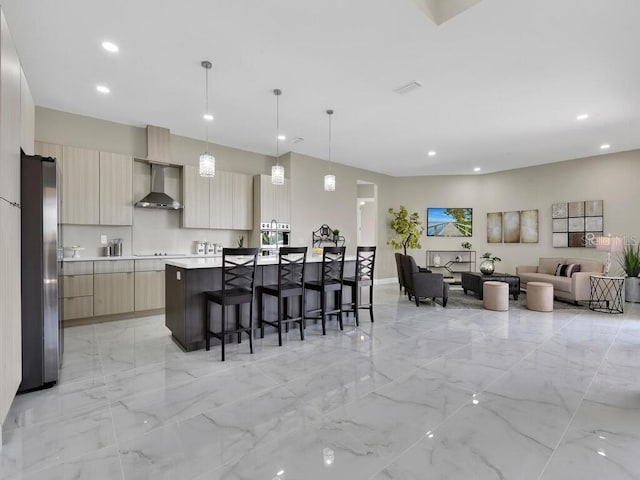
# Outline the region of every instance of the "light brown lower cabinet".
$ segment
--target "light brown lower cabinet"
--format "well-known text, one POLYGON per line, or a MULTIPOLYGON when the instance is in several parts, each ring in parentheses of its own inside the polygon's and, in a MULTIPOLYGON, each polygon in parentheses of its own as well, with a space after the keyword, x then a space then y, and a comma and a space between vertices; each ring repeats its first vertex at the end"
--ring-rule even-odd
POLYGON ((83 296, 79 297, 62 298, 63 306, 63 320, 68 320, 91 317, 94 315, 94 296, 83 296))
POLYGON ((135 273, 135 311, 140 311, 165 308, 165 271, 139 271, 135 273))
POLYGON ((125 273, 94 274, 94 316, 117 314, 134 311, 134 272, 128 272, 125 273))

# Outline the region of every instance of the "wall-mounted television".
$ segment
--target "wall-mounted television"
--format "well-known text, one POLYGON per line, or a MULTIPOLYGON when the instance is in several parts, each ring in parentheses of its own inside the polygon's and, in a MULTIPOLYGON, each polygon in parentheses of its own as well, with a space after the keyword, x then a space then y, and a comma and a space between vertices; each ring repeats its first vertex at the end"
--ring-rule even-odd
POLYGON ((448 237, 472 237, 472 208, 427 208, 427 236, 448 237))

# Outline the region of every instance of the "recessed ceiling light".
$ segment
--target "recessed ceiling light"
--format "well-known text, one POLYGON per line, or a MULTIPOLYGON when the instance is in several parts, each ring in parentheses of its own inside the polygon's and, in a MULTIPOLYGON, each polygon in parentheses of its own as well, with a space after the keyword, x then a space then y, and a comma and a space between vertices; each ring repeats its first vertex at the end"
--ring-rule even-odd
POLYGON ((428 156, 434 156, 436 155, 436 151, 432 150, 428 152, 428 156))
POLYGON ((475 172, 477 172, 481 171, 481 168, 480 167, 476 167, 472 170, 475 172))
POLYGON ((278 136, 278 140, 286 140, 286 136, 281 134, 279 135, 278 136))
POLYGON ((115 53, 119 51, 119 47, 115 44, 111 42, 107 41, 103 41, 105 42, 102 42, 102 47, 106 50, 110 52, 115 53))
POLYGON ((106 94, 110 93, 110 89, 106 86, 102 85, 98 85, 97 84, 96 89, 99 93, 106 94))
POLYGON ((583 113, 578 115, 577 114, 576 120, 581 121, 581 120, 585 120, 589 118, 589 114, 585 113, 583 113))
POLYGON ((204 119, 208 121, 212 121, 214 120, 214 116, 213 115, 209 113, 205 113, 203 116, 204 119))
POLYGON ((600 149, 605 150, 610 148, 610 144, 602 144, 600 147, 600 149))

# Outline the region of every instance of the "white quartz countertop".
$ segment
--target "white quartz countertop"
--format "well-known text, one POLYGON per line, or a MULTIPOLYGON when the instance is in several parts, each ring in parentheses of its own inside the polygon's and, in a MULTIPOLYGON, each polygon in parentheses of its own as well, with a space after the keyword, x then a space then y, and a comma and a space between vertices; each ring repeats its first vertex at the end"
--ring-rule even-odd
POLYGON ((189 259, 212 260, 221 258, 221 254, 213 255, 206 255, 188 254, 186 255, 138 255, 116 256, 85 256, 77 258, 65 257, 62 262, 98 261, 109 261, 132 260, 158 260, 181 259, 187 260, 189 259))
MULTIPOLYGON (((222 257, 213 258, 209 257, 203 259, 201 255, 200 258, 190 258, 172 259, 166 262, 166 264, 180 268, 187 269, 218 268, 222 266, 222 257)), ((278 265, 278 257, 274 255, 272 256, 259 256, 257 263, 259 265, 278 265)), ((318 263, 322 262, 322 256, 307 256, 307 263, 318 263)), ((353 256, 346 256, 344 261, 355 261, 357 257, 353 256)))

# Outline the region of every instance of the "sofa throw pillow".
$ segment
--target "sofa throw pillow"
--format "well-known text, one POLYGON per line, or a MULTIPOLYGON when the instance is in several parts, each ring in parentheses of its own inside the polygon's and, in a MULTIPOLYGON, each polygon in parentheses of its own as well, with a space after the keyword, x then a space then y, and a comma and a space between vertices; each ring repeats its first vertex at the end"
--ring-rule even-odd
POLYGON ((579 264, 568 264, 565 272, 564 276, 568 277, 572 277, 574 273, 582 271, 581 270, 581 265, 579 264))
POLYGON ((555 276, 565 276, 566 269, 568 265, 564 264, 558 264, 555 271, 555 276))
POLYGON ((558 264, 555 272, 555 276, 572 277, 574 273, 578 272, 582 269, 579 264, 558 264))

